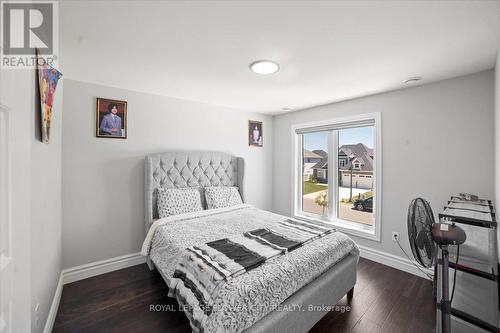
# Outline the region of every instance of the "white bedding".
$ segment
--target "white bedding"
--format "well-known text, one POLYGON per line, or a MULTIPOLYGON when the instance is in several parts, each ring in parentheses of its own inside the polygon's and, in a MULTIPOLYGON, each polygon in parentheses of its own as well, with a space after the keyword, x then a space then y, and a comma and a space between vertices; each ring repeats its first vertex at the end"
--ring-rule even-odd
POLYGON ((143 243, 141 251, 141 255, 148 256, 150 251, 151 246, 151 242, 156 231, 160 227, 172 223, 180 221, 192 220, 198 218, 215 215, 222 213, 240 209, 249 208, 254 207, 248 204, 241 204, 236 206, 214 209, 210 209, 206 210, 187 213, 171 216, 165 218, 159 219, 154 222, 149 229, 145 239, 143 243))
MULTIPOLYGON (((242 275, 221 284, 212 296, 214 309, 208 320, 202 323, 204 332, 241 332, 273 310, 286 299, 327 270, 350 253, 358 257, 358 248, 350 238, 339 232, 335 232, 264 264, 242 275)), ((142 254, 149 255, 168 283, 173 275, 180 254, 188 247, 243 233, 247 231, 272 225, 287 218, 283 216, 275 214, 243 204, 231 207, 209 210, 173 216, 156 221, 150 229, 143 245, 142 254)))

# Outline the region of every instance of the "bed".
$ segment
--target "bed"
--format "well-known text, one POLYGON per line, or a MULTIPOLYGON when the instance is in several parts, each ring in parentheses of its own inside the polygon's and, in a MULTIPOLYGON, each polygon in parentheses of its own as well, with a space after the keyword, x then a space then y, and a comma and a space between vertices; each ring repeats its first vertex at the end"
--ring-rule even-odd
MULTIPOLYGON (((193 313, 186 312, 194 332, 307 332, 344 296, 352 297, 356 278, 356 269, 359 252, 353 240, 339 232, 333 232, 278 257, 227 281, 214 294, 214 303, 224 311, 214 311, 202 324, 193 322, 193 313)), ((244 203, 230 207, 200 211, 159 219, 156 207, 156 193, 158 188, 183 188, 190 187, 203 188, 211 186, 237 186, 243 201, 245 201, 244 172, 244 160, 226 153, 214 152, 183 152, 156 153, 146 157, 145 174, 146 239, 141 253, 147 256, 148 266, 152 269, 156 267, 171 291, 175 268, 181 255, 187 247, 227 237, 234 237, 250 229, 266 227, 284 221, 287 217, 265 211, 244 203)))

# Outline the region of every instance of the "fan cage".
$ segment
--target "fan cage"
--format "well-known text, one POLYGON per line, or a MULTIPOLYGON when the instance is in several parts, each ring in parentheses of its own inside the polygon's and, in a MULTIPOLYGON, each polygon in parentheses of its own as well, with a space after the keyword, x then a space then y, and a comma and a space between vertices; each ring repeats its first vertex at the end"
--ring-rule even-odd
POLYGON ((432 226, 435 222, 433 213, 429 203, 425 200, 421 198, 415 198, 411 203, 408 209, 408 235, 411 248, 413 254, 418 263, 427 268, 433 267, 435 265, 436 255, 436 247, 432 237, 432 226))

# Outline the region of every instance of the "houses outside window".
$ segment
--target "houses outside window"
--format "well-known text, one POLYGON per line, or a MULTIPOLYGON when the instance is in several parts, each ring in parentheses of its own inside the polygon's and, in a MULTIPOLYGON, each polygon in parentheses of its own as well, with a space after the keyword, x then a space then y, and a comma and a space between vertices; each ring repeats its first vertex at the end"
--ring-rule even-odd
POLYGON ((293 126, 292 131, 293 141, 296 149, 293 160, 296 172, 293 196, 294 208, 294 214, 296 218, 326 221, 337 226, 343 231, 376 240, 380 240, 380 199, 378 195, 381 191, 381 155, 380 114, 369 114, 350 118, 336 119, 314 123, 303 124, 293 126), (328 168, 331 164, 335 168, 328 168))

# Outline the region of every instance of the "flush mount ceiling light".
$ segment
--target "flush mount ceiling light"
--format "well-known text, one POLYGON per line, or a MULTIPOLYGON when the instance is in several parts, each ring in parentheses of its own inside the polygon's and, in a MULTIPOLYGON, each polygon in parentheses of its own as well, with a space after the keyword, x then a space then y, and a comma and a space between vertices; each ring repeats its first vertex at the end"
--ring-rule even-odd
POLYGON ((283 107, 281 110, 285 112, 291 111, 292 109, 287 107, 283 107))
POLYGON ((423 79, 422 78, 421 76, 414 76, 416 77, 411 77, 404 81, 405 84, 412 84, 417 82, 423 79))
POLYGON ((259 60, 250 64, 249 66, 252 71, 258 74, 262 74, 264 75, 268 74, 272 74, 276 72, 280 69, 279 65, 275 62, 268 60, 259 60))

